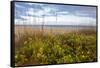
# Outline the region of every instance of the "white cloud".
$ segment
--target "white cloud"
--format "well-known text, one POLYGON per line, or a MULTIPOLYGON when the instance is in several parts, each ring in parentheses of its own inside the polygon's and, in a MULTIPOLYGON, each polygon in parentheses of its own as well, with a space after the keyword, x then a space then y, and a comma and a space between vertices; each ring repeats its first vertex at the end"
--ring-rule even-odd
POLYGON ((67 11, 63 11, 61 12, 57 12, 57 14, 69 14, 69 12, 67 11))
POLYGON ((15 23, 16 25, 18 24, 22 25, 20 24, 23 24, 23 20, 19 19, 15 19, 15 23))
MULTIPOLYGON (((33 8, 29 8, 26 12, 27 14, 32 15, 40 16, 45 15, 51 15, 53 14, 49 12, 51 12, 55 13, 53 12, 57 10, 55 7, 51 6, 40 6, 44 9, 42 10, 43 9, 33 8), (37 10, 38 10, 38 11, 37 12, 37 10)), ((67 12, 66 11, 66 13, 67 13, 67 12)))
POLYGON ((33 15, 40 16, 44 14, 44 11, 42 10, 36 11, 37 9, 30 8, 30 10, 29 8, 27 12, 26 10, 26 14, 32 15, 33 17, 33 15))
MULTIPOLYGON (((92 15, 92 17, 88 17, 90 16, 88 15, 95 14, 95 12, 91 12, 90 11, 89 7, 88 9, 84 9, 84 11, 82 11, 78 9, 75 10, 77 11, 71 11, 75 13, 73 14, 70 13, 72 12, 68 12, 67 10, 57 12, 56 11, 60 8, 59 7, 52 5, 46 5, 46 3, 44 7, 44 4, 30 3, 26 3, 33 6, 34 4, 34 6, 39 5, 40 8, 36 8, 35 6, 35 8, 31 7, 25 9, 28 9, 21 12, 22 14, 22 15, 19 13, 17 9, 16 10, 15 16, 17 16, 16 13, 18 13, 21 18, 25 19, 26 20, 19 19, 15 19, 15 24, 27 24, 27 25, 31 24, 38 25, 42 24, 43 20, 43 18, 40 16, 44 15, 48 15, 50 16, 45 16, 44 18, 45 25, 96 25, 96 20, 94 16, 94 19, 92 15), (55 11, 57 14, 57 23, 56 20, 56 16, 55 16, 51 14, 55 14, 55 11), (31 16, 24 16, 26 15, 30 14, 29 15, 31 16), (42 10, 43 9, 39 9, 42 8, 44 9, 42 10)), ((16 7, 20 8, 23 6, 16 4, 16 7)), ((94 9, 92 10, 94 11, 94 9)))
POLYGON ((58 17, 58 22, 61 22, 59 24, 74 25, 95 25, 96 24, 96 20, 94 18, 90 17, 84 17, 72 15, 60 15, 62 16, 58 17))
POLYGON ((34 3, 25 3, 29 5, 34 5, 34 3))
MULTIPOLYGON (((95 19, 91 17, 84 17, 72 15, 59 15, 57 18, 57 23, 56 21, 56 17, 54 16, 45 16, 44 19, 45 25, 96 25, 96 19, 95 19)), ((37 25, 41 25, 43 21, 43 18, 39 17, 27 16, 20 16, 25 19, 27 19, 23 21, 27 23, 25 24, 32 24, 37 25)), ((22 20, 18 20, 18 21, 15 21, 19 23, 20 21, 20 24, 22 24, 22 20)))
POLYGON ((33 8, 31 8, 27 10, 26 13, 27 14, 34 15, 35 14, 33 8))
MULTIPOLYGON (((24 24, 28 24, 26 25, 32 24, 37 25, 41 25, 43 21, 43 18, 41 16, 45 14, 50 16, 45 16, 44 19, 45 25, 96 25, 96 19, 92 17, 85 17, 86 14, 81 13, 77 13, 77 11, 75 14, 71 14, 71 13, 67 11, 57 12, 57 23, 56 20, 56 16, 54 16, 50 15, 50 12, 56 10, 57 10, 57 9, 53 7, 54 8, 50 8, 53 6, 50 7, 49 5, 49 7, 47 6, 42 8, 45 10, 41 10, 34 8, 36 9, 30 8, 26 11, 23 13, 26 13, 26 15, 28 14, 32 16, 21 16, 23 15, 19 16, 24 19, 26 20, 16 19, 15 20, 16 24, 23 24, 24 21, 24 24), (36 15, 36 17, 35 17, 32 15, 36 15), (37 10, 39 11, 34 11, 37 10)), ((28 3, 31 5, 32 5, 32 3, 28 3)), ((17 5, 17 6, 21 7, 18 5, 17 5)))

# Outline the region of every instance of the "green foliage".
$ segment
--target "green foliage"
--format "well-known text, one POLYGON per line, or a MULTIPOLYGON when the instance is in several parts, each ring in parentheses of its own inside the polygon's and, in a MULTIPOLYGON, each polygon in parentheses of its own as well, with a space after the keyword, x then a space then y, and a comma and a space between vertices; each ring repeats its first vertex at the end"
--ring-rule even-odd
POLYGON ((17 49, 16 50, 15 57, 15 61, 16 65, 29 65, 34 64, 32 65, 41 64, 51 64, 68 63, 81 62, 85 62, 96 61, 96 36, 94 35, 89 35, 81 33, 82 34, 78 33, 66 33, 68 34, 64 33, 66 34, 58 34, 54 35, 50 34, 42 35, 39 34, 39 36, 37 35, 31 35, 33 36, 28 35, 27 38, 28 39, 23 40, 25 41, 20 44, 23 46, 17 49))

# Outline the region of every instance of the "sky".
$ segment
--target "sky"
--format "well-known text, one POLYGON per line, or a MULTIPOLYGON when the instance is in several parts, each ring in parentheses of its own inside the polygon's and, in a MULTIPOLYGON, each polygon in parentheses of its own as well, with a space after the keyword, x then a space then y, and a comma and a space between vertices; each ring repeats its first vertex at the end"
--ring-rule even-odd
POLYGON ((50 4, 37 3, 33 3, 19 2, 15 2, 15 25, 24 25, 22 24, 27 25, 42 25, 40 24, 44 23, 44 25, 85 25, 83 26, 87 25, 86 26, 90 25, 91 26, 95 26, 96 24, 96 7, 84 6, 66 5, 50 4))

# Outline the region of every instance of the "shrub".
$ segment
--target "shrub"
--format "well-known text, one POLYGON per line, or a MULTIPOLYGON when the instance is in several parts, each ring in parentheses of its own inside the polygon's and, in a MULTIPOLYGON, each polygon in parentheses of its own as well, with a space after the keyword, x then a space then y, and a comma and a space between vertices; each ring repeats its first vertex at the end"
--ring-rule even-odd
POLYGON ((43 35, 39 33, 40 34, 35 34, 29 35, 31 34, 26 34, 22 37, 20 38, 25 38, 21 41, 23 42, 17 43, 17 44, 21 45, 21 47, 16 49, 15 57, 16 65, 23 65, 21 66, 25 65, 34 64, 32 65, 39 64, 54 64, 67 63, 84 62, 96 61, 96 36, 94 34, 88 35, 83 33, 79 34, 81 33, 70 33, 58 34, 52 35, 54 34, 47 34, 43 35))

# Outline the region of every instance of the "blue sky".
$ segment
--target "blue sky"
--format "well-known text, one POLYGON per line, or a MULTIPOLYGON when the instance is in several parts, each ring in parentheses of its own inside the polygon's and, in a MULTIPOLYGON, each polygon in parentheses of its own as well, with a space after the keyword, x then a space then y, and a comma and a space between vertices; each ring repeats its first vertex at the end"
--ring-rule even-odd
POLYGON ((41 25, 43 21, 45 24, 46 25, 91 25, 95 26, 96 24, 96 7, 82 6, 77 6, 67 5, 47 4, 33 3, 17 2, 15 4, 15 24, 20 25, 24 24, 25 25, 41 25), (57 22, 56 20, 57 18, 57 22))

